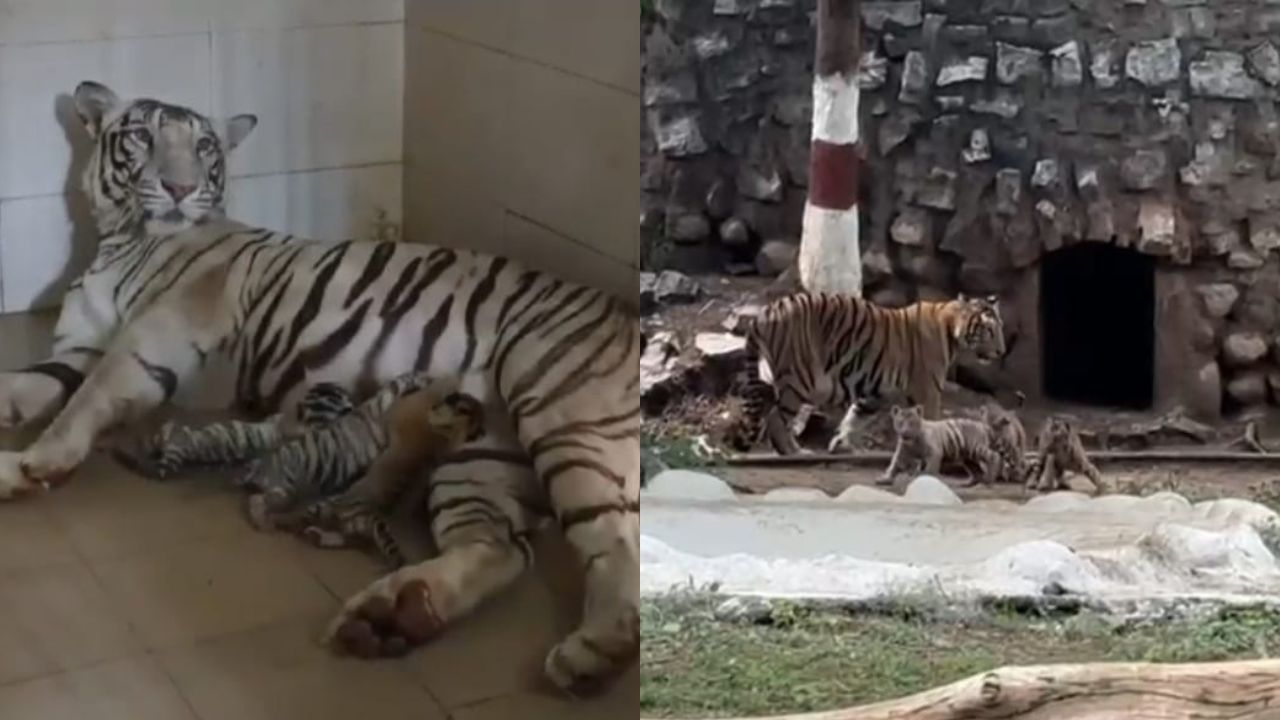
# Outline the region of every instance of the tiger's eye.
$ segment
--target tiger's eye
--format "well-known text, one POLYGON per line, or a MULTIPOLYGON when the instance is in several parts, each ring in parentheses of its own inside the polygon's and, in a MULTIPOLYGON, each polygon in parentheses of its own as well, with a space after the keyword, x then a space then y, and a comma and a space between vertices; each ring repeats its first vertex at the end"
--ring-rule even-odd
POLYGON ((134 128, 129 134, 130 138, 141 144, 149 144, 151 140, 151 134, 149 130, 145 128, 134 128))
POLYGON ((208 137, 203 137, 198 142, 196 148, 199 153, 207 153, 213 151, 215 147, 215 144, 212 138, 208 137))

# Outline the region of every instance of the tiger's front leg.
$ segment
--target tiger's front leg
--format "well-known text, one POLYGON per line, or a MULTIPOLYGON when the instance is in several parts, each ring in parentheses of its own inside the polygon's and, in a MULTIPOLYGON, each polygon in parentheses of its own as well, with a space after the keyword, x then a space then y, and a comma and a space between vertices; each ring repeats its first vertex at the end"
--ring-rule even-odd
POLYGON ((115 328, 114 321, 106 318, 107 313, 97 312, 84 286, 77 286, 67 294, 54 333, 55 341, 52 355, 21 370, 0 372, 0 430, 22 427, 47 418, 60 409, 81 385, 92 368, 103 356, 107 340, 115 328))
POLYGON ((22 453, 0 453, 0 499, 63 481, 86 458, 100 432, 120 422, 144 414, 169 400, 187 378, 197 372, 229 332, 233 319, 220 302, 225 286, 225 271, 212 271, 147 311, 127 326, 62 410, 29 449, 22 453))

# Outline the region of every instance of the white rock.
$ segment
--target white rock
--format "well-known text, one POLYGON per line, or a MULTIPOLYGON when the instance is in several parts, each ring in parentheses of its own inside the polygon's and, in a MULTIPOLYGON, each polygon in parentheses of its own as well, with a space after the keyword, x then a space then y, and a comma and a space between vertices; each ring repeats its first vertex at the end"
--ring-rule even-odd
POLYGON ((1051 584, 1055 584, 1072 593, 1087 593, 1097 588, 1102 582, 1100 575, 1093 565, 1062 544, 1049 540, 1038 540, 1016 544, 992 556, 983 563, 983 570, 990 576, 1005 579, 1012 578, 1033 584, 1037 591, 1051 584))
POLYGON ((1034 497, 1026 502, 1023 506, 1026 510, 1038 512, 1068 512, 1089 504, 1092 500, 1089 496, 1081 492, 1061 490, 1034 497))
POLYGON ((1187 512, 1191 510, 1192 506, 1191 502, 1184 496, 1178 493, 1170 491, 1159 491, 1143 498, 1144 502, 1157 507, 1166 512, 1173 513, 1187 512))
POLYGON ((839 494, 835 499, 837 502, 850 503, 898 503, 902 501, 901 497, 889 491, 879 488, 862 485, 852 485, 839 494))
POLYGON ((761 500, 772 502, 803 502, 826 501, 831 498, 820 489, 812 488, 793 488, 786 487, 770 490, 762 496, 761 500))
POLYGON ((705 473, 679 469, 671 469, 658 474, 650 480, 647 488, 643 491, 646 496, 667 499, 713 500, 733 500, 737 497, 731 487, 721 479, 705 473))
POLYGON ((1193 505, 1193 511, 1203 517, 1247 524, 1259 531, 1263 531, 1272 528, 1280 530, 1280 514, 1268 507, 1254 501, 1236 498, 1222 498, 1200 502, 1193 505))
POLYGON ((963 502, 959 497, 948 485, 938 478, 930 475, 921 475, 910 482, 906 488, 902 496, 905 501, 918 504, 943 505, 959 505, 963 502))

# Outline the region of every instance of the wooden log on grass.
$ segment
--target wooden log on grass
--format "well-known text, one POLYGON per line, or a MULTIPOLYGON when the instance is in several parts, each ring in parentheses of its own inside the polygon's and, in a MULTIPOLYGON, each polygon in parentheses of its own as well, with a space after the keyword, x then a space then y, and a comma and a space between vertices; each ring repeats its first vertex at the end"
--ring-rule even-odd
POLYGON ((1126 663, 1071 664, 1001 668, 904 698, 828 712, 780 716, 768 720, 951 720, 991 718, 1020 718, 1042 720, 1174 720, 1231 718, 1241 720, 1280 720, 1280 659, 1188 664, 1126 663))

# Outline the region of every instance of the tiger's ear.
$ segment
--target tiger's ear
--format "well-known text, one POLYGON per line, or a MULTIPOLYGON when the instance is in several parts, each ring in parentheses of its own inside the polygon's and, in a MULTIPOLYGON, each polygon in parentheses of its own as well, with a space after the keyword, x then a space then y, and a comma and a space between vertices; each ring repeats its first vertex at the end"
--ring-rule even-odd
POLYGON ((77 86, 74 92, 74 102, 77 113, 91 137, 97 139, 101 132, 105 118, 120 104, 120 99, 113 91, 101 84, 91 81, 84 81, 77 86))
POLYGON ((252 114, 241 114, 232 117, 225 122, 220 133, 223 139, 227 153, 238 146, 251 132, 257 126, 258 118, 252 114))
POLYGON ((985 299, 990 305, 997 306, 999 300, 997 295, 990 295, 985 299))

